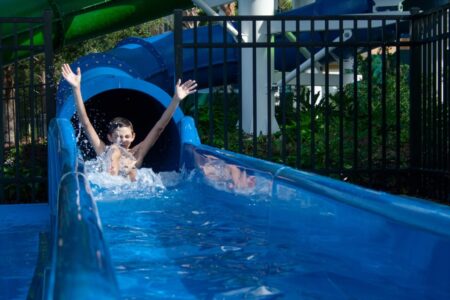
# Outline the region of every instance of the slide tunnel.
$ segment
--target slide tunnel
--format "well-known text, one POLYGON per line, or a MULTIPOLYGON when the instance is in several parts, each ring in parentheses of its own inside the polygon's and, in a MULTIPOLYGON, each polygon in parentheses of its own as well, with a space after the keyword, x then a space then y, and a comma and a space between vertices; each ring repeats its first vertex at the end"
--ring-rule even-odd
MULTIPOLYGON (((126 39, 120 43, 113 49, 107 52, 88 55, 71 64, 73 70, 79 67, 82 72, 82 92, 86 105, 87 110, 102 138, 106 138, 105 128, 110 120, 117 116, 126 117, 133 122, 137 135, 136 144, 140 141, 158 120, 165 108, 170 103, 174 88, 174 70, 173 33, 169 32, 158 36, 147 38, 132 38, 126 39)), ((179 168, 180 148, 178 127, 183 115, 179 108, 174 115, 173 119, 151 151, 144 162, 144 166, 152 167, 156 171, 175 170, 179 168)), ((223 82, 222 73, 222 65, 227 64, 229 77, 228 82, 232 83, 237 77, 238 58, 237 50, 229 50, 224 58, 222 49, 213 50, 213 54, 212 83, 217 84, 223 82)), ((57 117, 71 119, 75 111, 71 89, 63 79, 60 84, 57 95, 57 117)), ((208 86, 208 75, 209 61, 205 60, 198 63, 196 80, 200 88, 208 86)), ((184 59, 184 79, 193 78, 193 50, 191 54, 185 52, 184 59)), ((78 141, 87 158, 92 158, 94 153, 85 147, 85 137, 79 136, 78 141)), ((222 39, 223 28, 219 26, 213 26, 213 40, 222 39)), ((198 29, 199 42, 207 38, 207 27, 202 27, 198 29)), ((183 31, 185 41, 193 38, 192 30, 183 31)), ((208 57, 207 49, 198 50, 198 57, 208 57)), ((228 42, 232 42, 232 36, 227 36, 228 42)))

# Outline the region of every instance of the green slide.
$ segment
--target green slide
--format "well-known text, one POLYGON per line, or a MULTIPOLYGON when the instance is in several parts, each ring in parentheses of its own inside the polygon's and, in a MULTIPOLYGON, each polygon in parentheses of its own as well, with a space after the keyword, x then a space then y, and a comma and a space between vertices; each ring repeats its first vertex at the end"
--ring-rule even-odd
MULTIPOLYGON (((0 5, 0 17, 42 17, 45 10, 51 10, 53 14, 53 21, 52 25, 53 31, 52 36, 54 48, 57 49, 65 45, 86 40, 100 35, 138 24, 170 14, 176 9, 184 9, 194 6, 190 0, 31 0, 1 0, 0 5)), ((6 23, 1 25, 0 31, 1 43, 5 45, 29 45, 32 41, 34 45, 43 45, 43 25, 37 24, 30 33, 29 24, 18 24, 6 23)), ((3 58, 5 64, 13 59, 6 54, 3 58)), ((24 52, 20 55, 24 57, 29 54, 24 52)))

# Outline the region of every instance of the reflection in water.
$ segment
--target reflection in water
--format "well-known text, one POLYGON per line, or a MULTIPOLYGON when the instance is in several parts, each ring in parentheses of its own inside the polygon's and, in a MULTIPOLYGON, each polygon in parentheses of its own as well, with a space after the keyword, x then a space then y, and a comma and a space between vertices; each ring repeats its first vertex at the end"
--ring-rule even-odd
POLYGON ((205 178, 205 182, 219 190, 245 195, 262 194, 270 195, 272 187, 272 177, 270 174, 266 174, 247 168, 233 164, 227 163, 223 160, 211 155, 206 155, 196 154, 195 158, 198 168, 205 178))

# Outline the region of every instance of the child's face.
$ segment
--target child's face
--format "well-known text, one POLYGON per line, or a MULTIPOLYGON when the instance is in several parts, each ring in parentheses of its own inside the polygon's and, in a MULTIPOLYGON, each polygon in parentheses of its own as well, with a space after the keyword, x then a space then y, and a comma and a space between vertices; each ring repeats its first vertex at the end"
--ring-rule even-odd
POLYGON ((108 134, 108 138, 111 143, 114 143, 118 144, 123 147, 128 149, 133 141, 135 137, 135 133, 132 131, 130 127, 119 127, 114 130, 112 134, 108 134))

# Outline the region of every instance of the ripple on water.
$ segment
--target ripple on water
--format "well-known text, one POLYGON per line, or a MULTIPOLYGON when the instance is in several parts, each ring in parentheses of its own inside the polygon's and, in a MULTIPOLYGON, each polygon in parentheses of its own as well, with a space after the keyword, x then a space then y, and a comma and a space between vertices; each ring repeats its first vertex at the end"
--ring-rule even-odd
POLYGON ((262 285, 257 287, 249 287, 241 288, 221 293, 215 295, 213 299, 273 299, 278 297, 283 294, 278 289, 271 287, 262 285))

